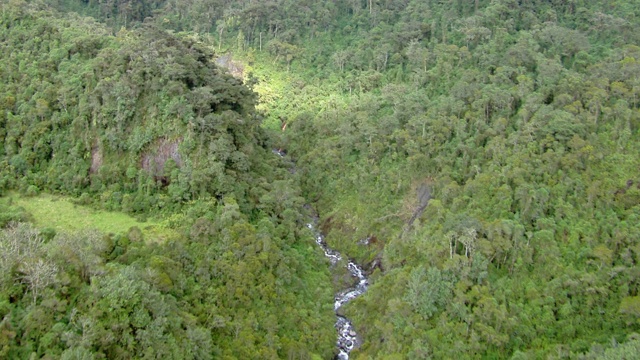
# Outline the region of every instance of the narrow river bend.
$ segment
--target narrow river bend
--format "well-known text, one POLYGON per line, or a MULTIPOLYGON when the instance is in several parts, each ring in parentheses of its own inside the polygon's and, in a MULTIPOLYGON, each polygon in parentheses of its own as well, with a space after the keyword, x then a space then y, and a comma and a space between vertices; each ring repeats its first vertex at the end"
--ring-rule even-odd
MULTIPOLYGON (((357 334, 351 322, 345 317, 339 314, 338 310, 348 302, 364 293, 367 289, 368 285, 368 281, 362 268, 353 261, 349 260, 346 267, 353 278, 358 280, 355 286, 345 289, 335 294, 334 309, 337 319, 335 325, 337 332, 337 340, 336 344, 338 353, 333 360, 348 360, 350 352, 356 344, 357 340, 357 334)), ((306 225, 314 233, 316 241, 323 251, 325 256, 330 260, 332 266, 337 264, 342 258, 341 254, 328 246, 322 233, 316 227, 313 222, 306 225)), ((273 153, 283 159, 287 154, 281 149, 273 149, 273 153)), ((295 172, 295 164, 291 170, 295 172)))
MULTIPOLYGON (((334 310, 336 313, 337 319, 335 325, 338 333, 337 346, 339 352, 335 359, 342 360, 347 360, 351 351, 355 346, 357 339, 357 334, 351 322, 345 317, 339 314, 338 311, 344 304, 359 296, 367 290, 368 281, 364 273, 363 269, 354 262, 350 260, 346 266, 351 276, 357 279, 357 284, 353 287, 342 290, 335 295, 334 310)), ((309 223, 307 226, 314 232, 317 244, 321 247, 326 257, 331 261, 332 265, 337 264, 342 258, 341 254, 328 246, 322 234, 317 230, 313 224, 309 223)))

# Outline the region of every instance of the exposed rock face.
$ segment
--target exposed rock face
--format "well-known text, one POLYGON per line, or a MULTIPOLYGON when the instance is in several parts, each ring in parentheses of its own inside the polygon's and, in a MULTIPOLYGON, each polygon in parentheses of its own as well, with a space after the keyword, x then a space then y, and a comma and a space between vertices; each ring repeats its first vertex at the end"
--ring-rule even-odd
POLYGON ((103 152, 101 146, 98 144, 96 144, 92 147, 91 152, 91 165, 89 171, 90 174, 93 174, 97 172, 102 165, 103 161, 103 152))
POLYGON ((141 166, 142 168, 156 177, 162 177, 164 174, 164 168, 167 161, 173 159, 178 167, 182 166, 182 159, 178 150, 181 140, 177 139, 172 140, 164 139, 159 139, 150 151, 143 153, 141 160, 141 166))
POLYGON ((237 78, 242 79, 244 75, 244 67, 240 63, 233 61, 231 54, 226 54, 219 57, 215 60, 216 65, 227 69, 231 75, 237 78))
POLYGON ((427 206, 431 198, 431 186, 426 183, 421 183, 416 192, 418 205, 414 212, 412 216, 407 223, 407 228, 410 228, 415 220, 423 213, 427 206))

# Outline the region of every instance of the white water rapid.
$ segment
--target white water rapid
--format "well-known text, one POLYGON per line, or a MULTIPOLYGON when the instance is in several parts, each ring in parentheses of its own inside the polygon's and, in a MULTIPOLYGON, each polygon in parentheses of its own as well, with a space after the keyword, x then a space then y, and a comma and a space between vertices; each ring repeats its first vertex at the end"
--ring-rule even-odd
MULTIPOLYGON (((346 266, 351 275, 359 281, 354 287, 343 290, 335 295, 334 310, 336 313, 337 319, 335 324, 338 334, 337 344, 338 352, 334 360, 348 360, 350 352, 356 344, 357 336, 352 324, 347 318, 339 314, 338 311, 344 304, 357 297, 366 291, 368 286, 368 281, 364 273, 363 269, 354 262, 350 260, 346 266)), ((306 226, 314 232, 316 241, 323 251, 325 256, 331 261, 332 265, 337 264, 342 258, 341 254, 328 246, 323 236, 311 222, 306 226)), ((283 159, 286 155, 285 151, 278 149, 274 149, 272 152, 283 159)), ((295 172, 295 166, 291 169, 295 172)))
MULTIPOLYGON (((353 287, 341 291, 335 295, 334 310, 336 312, 337 320, 335 324, 338 334, 337 346, 339 352, 335 359, 342 360, 348 360, 350 352, 355 346, 357 339, 357 334, 354 329, 352 323, 345 317, 338 314, 338 311, 344 304, 357 297, 366 291, 368 285, 368 281, 362 268, 352 261, 348 261, 347 268, 352 276, 358 280, 357 284, 353 287)), ((315 233, 316 242, 322 249, 325 255, 331 262, 334 265, 343 258, 341 254, 334 250, 328 247, 323 235, 315 228, 313 224, 306 225, 315 233)))

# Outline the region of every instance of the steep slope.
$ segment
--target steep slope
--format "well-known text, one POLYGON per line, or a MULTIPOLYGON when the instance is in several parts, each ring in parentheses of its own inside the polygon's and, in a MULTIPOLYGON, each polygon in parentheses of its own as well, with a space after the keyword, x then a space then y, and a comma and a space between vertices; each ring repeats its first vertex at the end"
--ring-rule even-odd
POLYGON ((280 144, 298 161, 297 173, 307 198, 320 210, 328 243, 373 268, 370 290, 345 309, 364 340, 358 358, 594 358, 624 353, 637 345, 639 290, 638 274, 640 197, 639 94, 640 51, 638 2, 516 0, 441 1, 231 1, 168 1, 151 21, 166 29, 201 31, 216 48, 237 53, 256 69, 250 77, 261 94, 261 110, 271 126, 285 129, 280 144))
POLYGON ((281 1, 249 5, 240 1, 217 22, 215 38, 232 51, 245 53, 247 61, 255 66, 267 117, 285 127, 283 145, 298 162, 298 172, 306 193, 322 214, 328 242, 364 263, 376 265, 370 290, 346 309, 364 341, 359 358, 480 358, 595 357, 604 354, 602 347, 629 339, 637 332, 639 176, 638 44, 635 2, 619 2, 607 8, 596 2, 503 1, 453 2, 337 2, 328 5, 281 1))
MULTIPOLYGON (((0 233, 0 358, 126 359, 133 358, 228 359, 329 358, 334 352, 335 335, 329 274, 306 223, 300 190, 282 160, 272 152, 254 109, 254 95, 243 83, 215 66, 212 51, 194 36, 174 35, 150 25, 112 35, 109 30, 91 19, 55 14, 39 5, 2 4, 0 23, 0 124, 0 174, 2 191, 17 190, 28 196, 43 191, 79 196, 79 202, 135 214, 142 220, 149 214, 165 216, 164 223, 184 235, 164 243, 145 238, 136 227, 115 234, 102 234, 88 229, 75 234, 35 228, 25 223, 9 223, 0 233)), ((10 198, 2 201, 3 221, 28 220, 28 215, 12 207, 10 198)))
POLYGON ((86 191, 97 195, 114 206, 135 207, 135 212, 165 206, 158 194, 164 194, 172 202, 180 203, 206 194, 219 197, 232 193, 242 200, 252 184, 257 189, 268 174, 263 168, 265 158, 271 156, 259 127, 259 120, 253 110, 253 94, 238 80, 218 69, 212 62, 213 54, 194 38, 179 38, 152 27, 131 32, 123 30, 115 36, 107 36, 107 30, 87 19, 61 20, 54 23, 28 15, 16 19, 10 11, 4 14, 3 51, 3 149, 1 154, 8 164, 2 175, 20 187, 35 186, 42 190, 78 193, 86 191), (138 199, 132 202, 122 198, 122 192, 138 199))

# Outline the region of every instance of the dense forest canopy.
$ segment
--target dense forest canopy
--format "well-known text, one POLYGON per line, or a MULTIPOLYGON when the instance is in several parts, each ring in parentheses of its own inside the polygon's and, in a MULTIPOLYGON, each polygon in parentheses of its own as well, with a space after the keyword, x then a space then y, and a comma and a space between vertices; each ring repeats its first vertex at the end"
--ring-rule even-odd
POLYGON ((0 156, 1 190, 8 198, 1 199, 0 268, 0 358, 126 359, 137 358, 208 359, 286 358, 331 357, 335 340, 328 271, 312 245, 314 236, 304 225, 305 213, 299 187, 291 178, 287 166, 272 151, 254 108, 255 96, 242 82, 214 65, 214 52, 193 34, 173 35, 151 24, 134 30, 121 29, 116 33, 92 19, 52 13, 37 6, 3 4, 0 26, 2 123, 0 156), (10 202, 16 191, 28 197, 43 192, 76 196, 79 203, 130 213, 142 219, 153 214, 166 216, 165 223, 183 235, 163 243, 145 238, 138 227, 118 234, 102 234, 95 231, 70 232, 40 229, 25 223, 30 217, 10 202))
MULTIPOLYGON (((162 307, 181 320, 162 329, 177 344, 207 344, 210 357, 244 358, 332 356, 333 336, 329 277, 318 253, 308 246, 310 234, 304 230, 303 203, 310 202, 319 212, 328 243, 369 267, 372 285, 366 294, 345 307, 363 342, 352 355, 355 359, 448 358, 533 358, 616 359, 637 353, 640 327, 640 225, 640 5, 639 1, 460 0, 213 1, 87 1, 59 0, 16 5, 2 3, 2 36, 0 186, 32 195, 41 191, 70 194, 95 205, 136 214, 165 213, 187 224, 183 241, 159 246, 133 241, 137 233, 104 237, 106 246, 95 242, 96 235, 56 235, 39 245, 3 266, 3 350, 8 354, 64 355, 72 348, 99 356, 144 356, 143 335, 123 345, 146 322, 133 318, 128 332, 104 326, 119 315, 89 317, 105 331, 112 331, 112 343, 74 342, 67 332, 81 333, 77 315, 108 306, 105 285, 130 283, 155 297, 117 306, 162 307), (211 63, 216 53, 232 54, 245 63, 244 77, 255 93, 211 63), (64 245, 72 241, 86 242, 87 255, 63 268, 64 245), (49 319, 50 329, 35 330, 28 322, 54 302, 56 311, 49 319), (33 263, 55 274, 51 283, 29 281, 33 263), (296 162, 295 172, 270 153, 271 145, 284 148, 296 162), (174 303, 190 304, 187 313, 173 313, 174 303), (248 338, 253 347, 237 346, 248 338)), ((5 229, 2 246, 36 229, 14 224, 5 229)), ((6 211, 20 220, 19 208, 6 211)))

